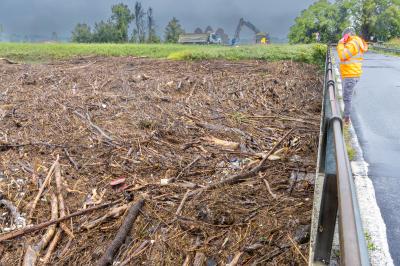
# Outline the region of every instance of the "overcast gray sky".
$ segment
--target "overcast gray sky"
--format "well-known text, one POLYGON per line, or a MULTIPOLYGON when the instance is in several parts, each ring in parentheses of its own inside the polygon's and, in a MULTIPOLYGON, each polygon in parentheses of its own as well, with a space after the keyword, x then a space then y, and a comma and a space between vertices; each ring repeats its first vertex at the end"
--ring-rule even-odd
MULTIPOLYGON (((170 18, 177 17, 187 32, 193 31, 198 26, 204 28, 209 24, 215 29, 222 26, 231 35, 234 31, 239 19, 243 17, 252 22, 261 30, 268 32, 277 37, 286 37, 289 28, 300 11, 308 7, 315 0, 187 0, 142 0, 142 5, 147 9, 150 5, 154 10, 155 17, 159 32, 163 30, 170 18)), ((128 4, 133 10, 134 0, 127 1, 115 0, 0 0, 0 22, 3 26, 5 32, 26 35, 36 34, 50 36, 52 32, 57 32, 59 36, 69 36, 77 22, 83 22, 93 25, 95 21, 104 20, 110 17, 112 4, 122 2, 128 4)))

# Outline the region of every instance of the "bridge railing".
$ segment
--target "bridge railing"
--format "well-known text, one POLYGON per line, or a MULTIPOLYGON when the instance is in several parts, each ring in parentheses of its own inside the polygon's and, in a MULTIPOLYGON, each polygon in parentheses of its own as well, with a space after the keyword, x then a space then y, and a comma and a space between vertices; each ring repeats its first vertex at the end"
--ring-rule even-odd
POLYGON ((318 220, 318 227, 316 231, 313 253, 310 264, 328 264, 330 261, 335 230, 336 222, 338 222, 341 265, 369 265, 368 251, 366 246, 364 234, 361 222, 360 213, 353 178, 343 135, 343 126, 341 112, 336 93, 336 86, 334 78, 333 66, 330 48, 328 47, 326 59, 325 73, 323 109, 323 115, 321 129, 323 133, 320 145, 319 171, 324 177, 318 220))

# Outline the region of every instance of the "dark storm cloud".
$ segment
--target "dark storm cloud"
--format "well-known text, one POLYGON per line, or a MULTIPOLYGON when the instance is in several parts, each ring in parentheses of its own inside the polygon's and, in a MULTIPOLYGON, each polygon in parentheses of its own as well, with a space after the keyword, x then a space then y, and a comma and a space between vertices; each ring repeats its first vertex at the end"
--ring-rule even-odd
MULTIPOLYGON (((177 17, 187 31, 192 31, 198 26, 204 28, 208 25, 225 28, 228 33, 233 33, 239 18, 243 17, 252 22, 261 30, 269 32, 274 36, 285 37, 296 16, 311 4, 314 0, 202 0, 198 1, 188 0, 142 0, 143 7, 153 7, 159 31, 163 29, 171 17, 177 17)), ((84 22, 93 25, 95 21, 104 20, 110 16, 110 8, 112 4, 122 2, 127 3, 132 9, 135 1, 107 0, 0 0, 0 24, 4 25, 4 30, 9 33, 15 33, 23 35, 32 34, 49 35, 54 31, 61 35, 68 36, 77 22, 84 22)))

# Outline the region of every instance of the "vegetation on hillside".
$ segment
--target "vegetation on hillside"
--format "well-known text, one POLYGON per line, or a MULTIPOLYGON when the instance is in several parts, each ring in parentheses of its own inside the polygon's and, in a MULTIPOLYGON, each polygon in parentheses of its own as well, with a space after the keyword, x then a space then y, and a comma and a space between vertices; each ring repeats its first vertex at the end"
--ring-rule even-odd
POLYGON ((335 42, 341 38, 341 34, 344 29, 349 26, 353 26, 359 34, 363 36, 366 40, 371 40, 371 36, 375 40, 381 40, 385 41, 400 36, 400 0, 337 0, 333 2, 326 0, 319 0, 305 10, 296 18, 295 23, 291 28, 288 36, 291 43, 310 43, 316 41, 316 33, 320 33, 320 42, 335 42))
POLYGON ((392 47, 400 49, 400 38, 395 38, 393 39, 386 43, 391 47, 392 47))

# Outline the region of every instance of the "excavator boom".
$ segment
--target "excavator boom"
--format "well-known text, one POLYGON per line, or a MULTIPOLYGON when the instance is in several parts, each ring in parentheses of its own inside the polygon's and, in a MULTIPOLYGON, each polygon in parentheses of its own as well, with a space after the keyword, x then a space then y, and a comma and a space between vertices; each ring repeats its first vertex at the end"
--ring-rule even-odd
POLYGON ((263 41, 261 41, 263 38, 266 43, 268 40, 268 35, 264 33, 261 32, 255 25, 248 21, 245 21, 242 17, 239 21, 239 23, 236 29, 235 36, 233 40, 233 44, 239 41, 240 37, 240 33, 243 27, 244 26, 248 27, 251 30, 256 34, 256 42, 258 43, 263 41))

